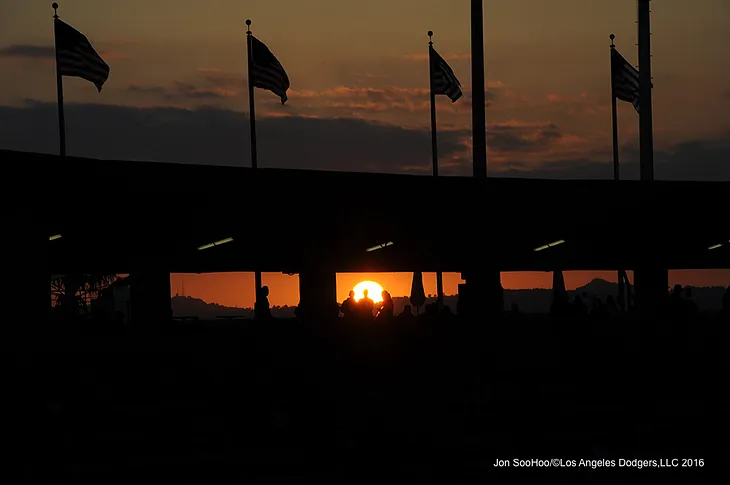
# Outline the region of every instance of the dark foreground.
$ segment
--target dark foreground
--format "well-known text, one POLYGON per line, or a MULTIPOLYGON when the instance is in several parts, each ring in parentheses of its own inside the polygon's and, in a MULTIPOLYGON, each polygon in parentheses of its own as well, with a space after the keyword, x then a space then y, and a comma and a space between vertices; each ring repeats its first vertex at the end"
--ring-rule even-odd
POLYGON ((648 329, 636 321, 597 322, 520 317, 475 325, 456 320, 350 326, 281 320, 266 322, 178 324, 143 333, 94 325, 36 329, 19 338, 12 381, 12 418, 22 431, 18 463, 25 481, 35 483, 323 483, 480 483, 493 478, 503 482, 533 477, 545 480, 574 478, 583 483, 614 483, 681 480, 701 484, 705 476, 724 477, 730 460, 727 419, 727 331, 724 322, 708 317, 680 327, 657 324, 648 329), (576 460, 576 467, 494 468, 496 459, 576 460), (620 460, 657 460, 662 468, 619 468, 620 460), (605 460, 600 467, 580 466, 580 460, 605 460))

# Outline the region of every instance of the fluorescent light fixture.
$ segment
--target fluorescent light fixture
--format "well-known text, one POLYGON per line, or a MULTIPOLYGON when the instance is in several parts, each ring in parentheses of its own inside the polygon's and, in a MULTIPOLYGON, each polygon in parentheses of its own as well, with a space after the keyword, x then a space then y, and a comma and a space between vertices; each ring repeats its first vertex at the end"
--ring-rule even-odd
POLYGON ((202 250, 208 249, 214 247, 227 243, 232 242, 233 238, 229 237, 229 238, 224 239, 211 243, 203 245, 197 248, 199 251, 202 250))
POLYGON ((61 238, 62 236, 61 234, 57 234, 49 237, 49 241, 53 241, 61 238))
POLYGON ((719 248, 723 246, 723 243, 721 243, 709 247, 708 250, 713 250, 719 248))
POLYGON ((385 247, 392 246, 394 242, 390 241, 385 243, 366 249, 366 252, 370 252, 385 248, 385 247))
POLYGON ((541 251, 558 245, 565 243, 565 240, 559 240, 554 242, 553 242, 539 247, 534 249, 535 252, 541 251))

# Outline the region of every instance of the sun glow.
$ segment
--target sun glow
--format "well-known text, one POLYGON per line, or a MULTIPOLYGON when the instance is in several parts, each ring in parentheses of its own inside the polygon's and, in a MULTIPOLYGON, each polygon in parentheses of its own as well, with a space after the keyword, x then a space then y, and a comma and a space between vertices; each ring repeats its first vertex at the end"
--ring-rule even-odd
POLYGON ((367 289, 368 291, 368 297, 373 300, 374 304, 382 301, 382 295, 383 287, 379 284, 375 282, 371 281, 362 281, 356 285, 353 289, 355 293, 355 300, 358 301, 363 298, 363 291, 367 289))

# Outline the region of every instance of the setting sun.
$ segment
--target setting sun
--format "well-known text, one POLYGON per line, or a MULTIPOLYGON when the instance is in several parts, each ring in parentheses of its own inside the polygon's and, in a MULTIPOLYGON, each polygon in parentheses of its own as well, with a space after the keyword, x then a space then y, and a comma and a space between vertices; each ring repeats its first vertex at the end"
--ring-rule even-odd
POLYGON ((375 282, 371 281, 362 281, 356 285, 353 289, 355 293, 355 300, 358 301, 363 298, 363 291, 368 289, 368 297, 373 300, 373 302, 377 303, 382 301, 382 295, 383 287, 379 284, 375 282))

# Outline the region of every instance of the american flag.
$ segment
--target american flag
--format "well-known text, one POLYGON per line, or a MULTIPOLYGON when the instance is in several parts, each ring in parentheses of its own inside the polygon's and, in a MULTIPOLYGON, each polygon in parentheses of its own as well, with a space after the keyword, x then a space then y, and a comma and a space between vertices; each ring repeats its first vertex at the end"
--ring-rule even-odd
POLYGON ((93 83, 100 92, 109 75, 110 68, 94 49, 86 37, 74 28, 60 20, 55 19, 55 37, 57 64, 61 76, 69 76, 78 77, 93 83))
POLYGON ((274 56, 266 45, 251 35, 251 57, 249 60, 251 68, 250 72, 252 79, 248 81, 255 87, 271 91, 281 98, 282 104, 285 104, 288 98, 286 93, 290 86, 290 82, 286 72, 278 59, 274 56))
POLYGON ((446 61, 435 50, 431 45, 430 50, 430 64, 431 86, 434 95, 447 95, 452 102, 456 102, 462 95, 460 84, 453 71, 446 61))
POLYGON ((631 103, 637 112, 639 111, 639 71, 635 68, 614 48, 612 51, 612 77, 613 95, 619 100, 631 103))

